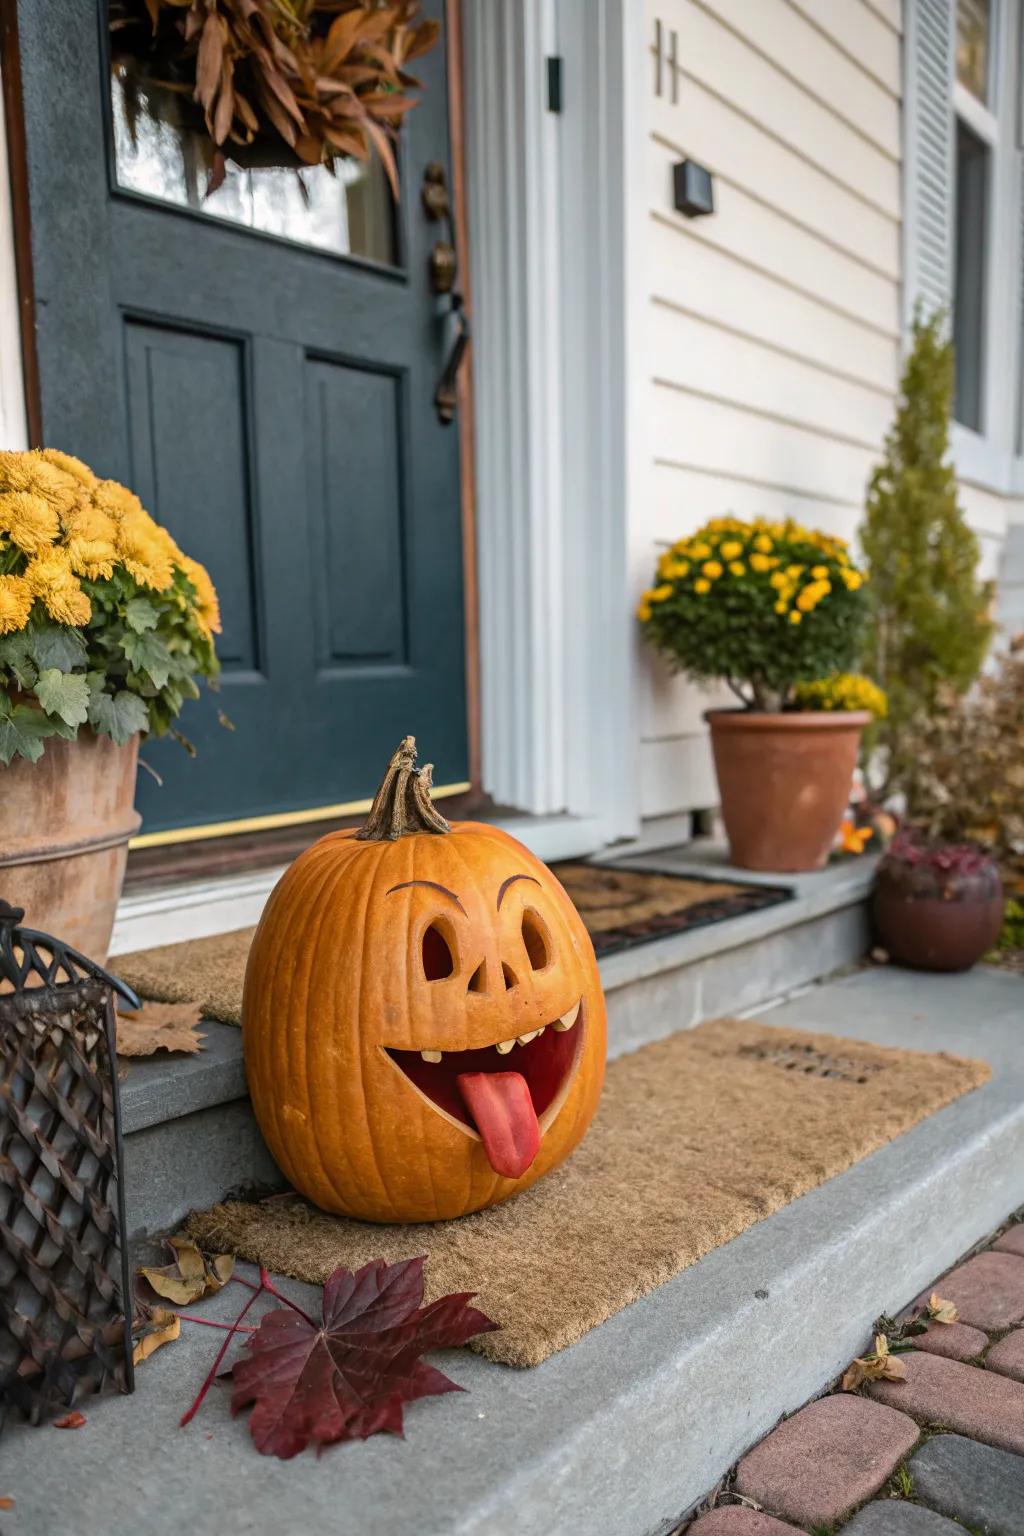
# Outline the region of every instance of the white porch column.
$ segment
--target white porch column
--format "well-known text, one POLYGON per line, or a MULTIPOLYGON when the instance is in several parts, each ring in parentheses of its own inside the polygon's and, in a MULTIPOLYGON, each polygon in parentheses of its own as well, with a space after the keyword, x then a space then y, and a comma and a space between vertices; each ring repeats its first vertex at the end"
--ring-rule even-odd
POLYGON ((626 583, 631 290, 627 257, 631 227, 626 198, 630 41, 625 14, 630 0, 470 0, 463 8, 466 37, 466 144, 473 310, 483 767, 484 785, 497 802, 535 813, 563 812, 599 819, 605 841, 633 831, 637 817, 631 677, 635 644, 626 583), (547 58, 562 57, 563 111, 548 110, 547 58))

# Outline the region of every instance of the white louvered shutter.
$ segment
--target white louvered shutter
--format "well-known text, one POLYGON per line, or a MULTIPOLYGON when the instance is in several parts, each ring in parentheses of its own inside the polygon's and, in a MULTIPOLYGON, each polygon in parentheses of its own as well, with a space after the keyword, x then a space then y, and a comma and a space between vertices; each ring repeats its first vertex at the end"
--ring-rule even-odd
POLYGON ((955 0, 905 0, 904 207, 904 321, 907 325, 919 301, 926 313, 951 304, 953 276, 953 219, 954 183, 952 89, 954 61, 955 0))

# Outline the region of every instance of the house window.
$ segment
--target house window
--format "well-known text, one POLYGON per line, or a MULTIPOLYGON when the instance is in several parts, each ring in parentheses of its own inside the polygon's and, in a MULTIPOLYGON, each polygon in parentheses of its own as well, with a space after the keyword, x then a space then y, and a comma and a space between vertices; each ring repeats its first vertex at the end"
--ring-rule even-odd
POLYGON ((986 434, 988 402, 985 387, 988 360, 986 343, 993 227, 991 203, 1001 131, 993 47, 996 0, 957 0, 953 100, 954 199, 952 325, 956 356, 954 414, 957 421, 977 434, 986 434))
POLYGON ((955 347, 955 419, 978 433, 983 430, 983 385, 985 361, 985 303, 988 220, 989 149, 981 138, 958 117, 955 135, 955 190, 956 206, 953 335, 955 347))
POLYGON ((956 81, 984 105, 989 103, 991 8, 988 0, 958 0, 956 14, 956 81))

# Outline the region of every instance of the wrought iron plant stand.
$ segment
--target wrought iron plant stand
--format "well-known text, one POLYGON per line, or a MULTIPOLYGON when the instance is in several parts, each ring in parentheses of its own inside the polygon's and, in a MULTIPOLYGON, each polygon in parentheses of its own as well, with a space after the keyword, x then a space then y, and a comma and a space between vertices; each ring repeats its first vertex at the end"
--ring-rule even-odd
POLYGON ((114 996, 118 992, 133 1008, 140 1005, 131 990, 84 956, 46 934, 21 926, 23 912, 0 900, 0 1431, 12 1411, 36 1425, 110 1383, 126 1393, 133 1390, 131 1285, 125 1230, 122 1139, 118 1095, 114 996))

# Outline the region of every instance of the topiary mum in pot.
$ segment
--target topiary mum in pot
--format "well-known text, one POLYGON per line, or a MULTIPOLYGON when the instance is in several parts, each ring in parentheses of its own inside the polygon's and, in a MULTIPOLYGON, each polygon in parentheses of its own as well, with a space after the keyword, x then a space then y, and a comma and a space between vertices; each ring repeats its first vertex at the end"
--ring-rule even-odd
POLYGON ((593 946, 580 916, 553 873, 516 840, 493 825, 446 821, 430 801, 431 768, 416 769, 415 741, 407 736, 395 752, 364 828, 327 834, 299 856, 273 890, 252 942, 243 993, 243 1049, 254 1114, 274 1158, 293 1186, 323 1209, 369 1221, 430 1221, 462 1216, 522 1191, 565 1159, 587 1131, 603 1086, 606 1038, 605 1007, 593 946))
POLYGON ((878 939, 893 960, 914 968, 936 971, 961 971, 972 967, 997 941, 1002 925, 1005 903, 1001 877, 995 857, 976 843, 931 843, 912 831, 898 834, 878 866, 871 910, 878 939))
POLYGON ((868 709, 849 708, 850 690, 832 694, 827 708, 805 707, 800 701, 799 685, 847 671, 857 656, 865 614, 864 577, 851 558, 845 541, 794 523, 726 517, 711 520, 691 536, 677 541, 659 557, 654 585, 642 595, 637 614, 646 638, 679 670, 699 682, 725 681, 741 707, 707 711, 724 820, 734 864, 754 870, 794 871, 818 868, 825 864, 848 799, 861 732, 872 716, 868 709))
POLYGON ((215 678, 218 668, 213 636, 221 628, 216 594, 206 569, 186 555, 123 485, 98 479, 81 461, 52 449, 27 452, 0 452, 0 894, 25 909, 34 925, 57 933, 99 962, 105 958, 124 871, 128 840, 139 824, 133 805, 139 736, 172 734, 184 700, 198 696, 197 677, 215 678))

